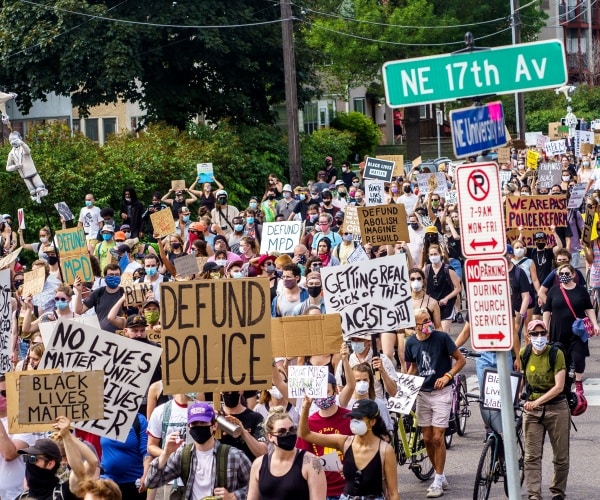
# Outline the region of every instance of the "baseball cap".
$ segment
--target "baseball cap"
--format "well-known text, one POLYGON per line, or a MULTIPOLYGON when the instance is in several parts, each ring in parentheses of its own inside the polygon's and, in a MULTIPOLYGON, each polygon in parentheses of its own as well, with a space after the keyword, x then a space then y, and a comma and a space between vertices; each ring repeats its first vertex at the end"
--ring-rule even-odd
POLYGON ((116 232, 114 236, 115 240, 123 240, 127 239, 125 233, 121 230, 116 232))
POLYGON ((335 181, 335 187, 337 187, 343 185, 344 185, 344 181, 340 179, 335 181))
POLYGON ((536 327, 542 326, 547 331, 545 323, 541 320, 536 319, 529 322, 527 326, 527 331, 530 332, 534 331, 536 327))
POLYGON ((379 414, 379 409, 377 404, 375 401, 368 399, 362 399, 364 400, 359 400, 354 403, 350 412, 345 415, 345 417, 355 418, 360 419, 365 418, 376 418, 379 414))
POLYGON ((215 417, 215 412, 212 406, 206 402, 202 402, 198 401, 193 403, 188 406, 187 416, 187 420, 188 424, 195 422, 204 422, 211 423, 215 417))
POLYGON ((117 248, 117 252, 118 254, 122 254, 131 252, 131 248, 126 244, 120 244, 117 248))
POLYGON ((58 445, 51 439, 44 438, 46 439, 38 439, 33 446, 26 448, 18 450, 18 454, 39 455, 43 455, 60 463, 62 459, 62 456, 58 445))
POLYGON ((179 209, 180 214, 181 213, 190 213, 190 211, 188 207, 186 206, 184 206, 179 209))
POLYGON ((128 317, 126 321, 126 327, 129 328, 140 326, 146 327, 147 326, 147 322, 144 316, 137 314, 128 317))
POLYGON ((546 234, 544 232, 540 231, 541 232, 536 232, 534 235, 534 240, 541 239, 546 239, 546 234))
POLYGON ((203 272, 207 272, 218 271, 220 270, 220 266, 215 262, 213 261, 209 261, 211 262, 206 262, 203 267, 203 272))
POLYGON ((115 231, 113 226, 109 224, 105 224, 101 229, 101 232, 109 232, 114 233, 115 231))
POLYGON ((436 233, 438 232, 436 227, 434 226, 427 226, 425 229, 425 233, 436 233))
POLYGON ((151 299, 147 299, 142 305, 142 308, 146 308, 147 306, 151 304, 155 304, 156 306, 160 306, 159 302, 154 298, 149 298, 151 299))
POLYGON ((228 192, 223 189, 219 189, 215 194, 216 197, 223 196, 228 196, 228 192))
POLYGON ((131 229, 129 224, 122 224, 120 227, 120 231, 124 232, 131 229))

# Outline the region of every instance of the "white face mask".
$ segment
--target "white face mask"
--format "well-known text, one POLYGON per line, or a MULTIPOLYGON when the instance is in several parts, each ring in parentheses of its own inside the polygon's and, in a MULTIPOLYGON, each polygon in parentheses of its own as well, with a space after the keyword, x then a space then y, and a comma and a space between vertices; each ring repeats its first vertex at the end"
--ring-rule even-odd
POLYGON ((362 420, 355 419, 351 419, 350 428, 351 432, 355 435, 357 435, 361 436, 367 433, 367 424, 362 420))
POLYGON ((278 400, 283 398, 283 396, 279 389, 277 387, 273 386, 272 388, 267 391, 270 393, 271 397, 278 400))
POLYGON ((217 259, 219 260, 215 260, 215 263, 221 267, 223 267, 227 264, 227 260, 221 259, 217 259))
POLYGON ((423 285, 422 281, 414 280, 413 282, 411 279, 410 286, 411 284, 411 289, 415 292, 419 292, 423 289, 423 285))
POLYGON ((535 337, 530 337, 533 348, 538 351, 543 351, 547 344, 547 337, 545 336, 537 336, 535 337))
POLYGON ((437 264, 441 262, 441 256, 439 255, 431 255, 430 254, 429 259, 432 264, 437 264))
POLYGON ((514 255, 519 258, 524 256, 525 254, 525 249, 523 248, 515 248, 514 251, 514 255))
POLYGON ((358 395, 364 395, 368 394, 369 390, 369 382, 367 381, 357 381, 355 385, 355 390, 358 395))

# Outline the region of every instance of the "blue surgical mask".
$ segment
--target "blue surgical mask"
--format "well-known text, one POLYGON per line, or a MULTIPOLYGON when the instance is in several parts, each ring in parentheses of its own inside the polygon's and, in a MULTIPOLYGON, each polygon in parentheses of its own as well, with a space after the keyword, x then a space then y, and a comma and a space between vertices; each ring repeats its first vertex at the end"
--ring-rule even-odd
POLYGON ((86 200, 85 203, 86 207, 90 207, 92 205, 92 201, 86 200))
POLYGON ((103 232, 102 237, 104 241, 108 241, 112 238, 112 234, 110 233, 104 233, 103 232))
POLYGON ((189 223, 190 217, 189 215, 185 216, 182 217, 183 221, 187 223, 188 221, 189 223))
POLYGON ((244 227, 243 224, 237 224, 235 225, 234 226, 234 231, 237 232, 242 232, 244 227))
POLYGON ((304 201, 306 197, 305 194, 299 194, 298 198, 299 198, 300 201, 304 201))
POLYGON ((68 302, 64 301, 60 301, 55 303, 56 304, 56 308, 60 310, 64 310, 64 309, 68 308, 69 304, 68 302))
POLYGON ((157 268, 155 267, 145 267, 146 275, 150 277, 153 277, 157 272, 157 268))
POLYGON ((258 203, 256 202, 251 202, 250 201, 249 206, 252 209, 256 209, 258 205, 258 203))
POLYGON ((236 279, 243 278, 243 272, 241 271, 234 271, 232 274, 232 278, 236 279))
POLYGON ((351 346, 353 351, 358 354, 361 354, 365 351, 366 347, 364 343, 365 342, 357 342, 351 341, 351 346))
POLYGON ((247 217, 246 220, 247 224, 254 224, 255 218, 253 217, 247 217))
POLYGON ((114 276, 110 275, 105 277, 105 282, 107 287, 113 289, 117 288, 120 284, 121 280, 120 276, 114 276))

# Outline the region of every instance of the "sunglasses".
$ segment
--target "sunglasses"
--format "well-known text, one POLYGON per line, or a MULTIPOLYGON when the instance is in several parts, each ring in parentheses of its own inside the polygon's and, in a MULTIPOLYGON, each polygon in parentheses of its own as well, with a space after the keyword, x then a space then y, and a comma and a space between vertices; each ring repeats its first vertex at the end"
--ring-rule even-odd
POLYGON ((68 302, 68 299, 67 298, 59 297, 55 297, 55 302, 68 302))
POLYGON ((544 336, 548 333, 544 330, 545 331, 541 331, 537 330, 539 331, 533 331, 529 332, 529 335, 533 337, 542 336, 544 336))
POLYGON ((422 281, 422 277, 418 276, 420 277, 410 277, 410 280, 411 282, 416 281, 422 281))
POLYGON ((38 455, 32 455, 26 454, 28 455, 23 455, 23 460, 25 463, 34 464, 40 459, 46 461, 44 462, 48 462, 47 458, 41 457, 36 456, 38 455))
POLYGON ((2 389, 1 391, 0 389, 0 396, 5 397, 6 397, 7 392, 6 389, 2 389))
POLYGON ((433 322, 430 320, 428 320, 422 323, 416 323, 416 327, 421 327, 429 324, 433 322))
POLYGON ((283 437, 288 435, 297 434, 297 429, 296 425, 288 428, 280 428, 276 430, 274 430, 271 434, 276 436, 283 437))
POLYGON ((571 272, 562 272, 557 274, 560 276, 571 276, 571 272))

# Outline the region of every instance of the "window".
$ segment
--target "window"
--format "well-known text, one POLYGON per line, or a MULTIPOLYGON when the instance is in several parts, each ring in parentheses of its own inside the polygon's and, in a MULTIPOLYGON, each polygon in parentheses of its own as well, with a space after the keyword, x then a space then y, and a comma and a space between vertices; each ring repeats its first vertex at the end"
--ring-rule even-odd
POLYGON ((421 105, 419 106, 420 112, 420 118, 422 119, 426 119, 427 117, 427 109, 426 105, 421 105))
POLYGON ((303 111, 304 133, 310 134, 318 128, 318 104, 310 102, 304 105, 303 111))
POLYGON ((85 129, 84 133, 89 139, 95 142, 99 142, 98 123, 98 118, 89 118, 85 120, 85 129))
POLYGON ((81 130, 81 126, 80 119, 72 119, 72 132, 77 133, 79 133, 81 130))
POLYGON ((358 113, 366 114, 366 102, 365 98, 354 98, 353 101, 353 108, 355 112, 360 112, 358 113))
POLYGON ((116 118, 103 118, 103 142, 106 142, 109 135, 117 133, 116 132, 116 118))

